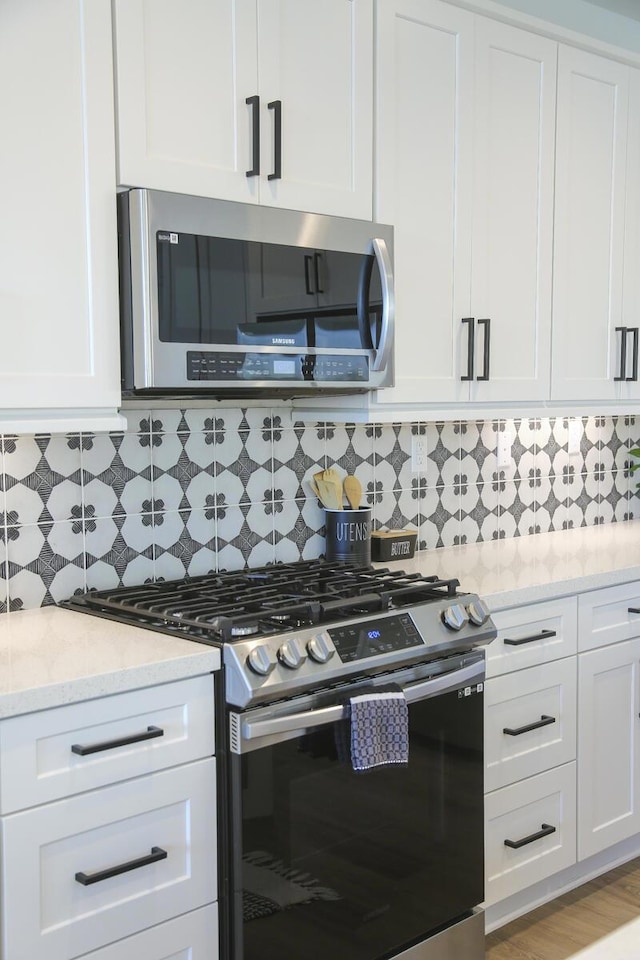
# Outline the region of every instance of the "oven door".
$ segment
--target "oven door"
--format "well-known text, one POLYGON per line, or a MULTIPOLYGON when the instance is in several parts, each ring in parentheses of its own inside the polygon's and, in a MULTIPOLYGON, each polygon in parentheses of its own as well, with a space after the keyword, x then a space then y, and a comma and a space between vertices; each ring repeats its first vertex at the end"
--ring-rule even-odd
MULTIPOLYGON (((408 952, 436 932, 466 916, 483 900, 483 703, 484 655, 479 652, 429 665, 424 664, 393 674, 393 682, 401 685, 409 706, 409 763, 405 766, 377 768, 362 774, 337 758, 336 723, 344 716, 344 700, 362 688, 362 683, 342 687, 341 696, 307 697, 230 716, 231 736, 229 810, 230 823, 229 928, 226 932, 231 960, 280 960, 284 957, 303 957, 307 960, 376 960, 408 952)), ((366 680, 367 685, 389 682, 388 675, 366 680)))

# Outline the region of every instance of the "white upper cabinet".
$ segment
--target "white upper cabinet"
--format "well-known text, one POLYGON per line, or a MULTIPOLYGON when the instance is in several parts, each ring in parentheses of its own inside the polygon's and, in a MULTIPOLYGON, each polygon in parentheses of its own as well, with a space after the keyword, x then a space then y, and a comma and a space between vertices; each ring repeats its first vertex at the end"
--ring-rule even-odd
POLYGON ((0 5, 0 123, 3 145, 0 155, 1 212, 0 253, 0 312, 3 340, 0 355, 0 428, 2 432, 114 428, 123 424, 115 412, 120 402, 119 335, 113 82, 110 0, 4 0, 0 5))
POLYGON ((473 16, 464 10, 432 0, 379 0, 377 8, 376 134, 375 219, 393 224, 396 296, 395 387, 377 395, 380 403, 455 401, 468 396, 468 385, 460 382, 461 318, 468 316, 470 294, 473 84, 473 16))
POLYGON ((475 337, 484 337, 482 348, 490 363, 488 371, 478 352, 474 367, 475 380, 471 385, 471 400, 491 401, 545 400, 548 395, 552 281, 553 197, 557 44, 551 40, 480 17, 475 17, 475 117, 471 292, 470 311, 477 324, 484 318, 488 321, 475 337))
POLYGON ((292 209, 370 219, 372 210, 372 144, 373 8, 368 0, 185 0, 114 0, 116 48, 119 184, 280 206, 292 209))
MULTIPOLYGON (((613 60, 561 45, 559 53, 558 83, 554 279, 552 400, 613 400, 620 396, 622 379, 629 375, 627 363, 622 370, 622 344, 625 339, 631 362, 632 338, 616 328, 623 327, 622 306, 625 217, 625 189, 630 68, 613 60)), ((634 180, 638 175, 638 166, 632 172, 634 180)))
POLYGON ((548 396, 551 305, 555 78, 557 43, 434 0, 380 0, 378 25, 376 175, 376 219, 394 223, 397 310, 396 387, 378 395, 380 403, 454 403, 464 401, 543 400, 548 396))
POLYGON ((625 338, 625 380, 619 381, 621 398, 640 400, 640 271, 637 267, 640 263, 640 69, 629 68, 629 101, 625 203, 625 222, 622 321, 622 329, 617 336, 625 338))

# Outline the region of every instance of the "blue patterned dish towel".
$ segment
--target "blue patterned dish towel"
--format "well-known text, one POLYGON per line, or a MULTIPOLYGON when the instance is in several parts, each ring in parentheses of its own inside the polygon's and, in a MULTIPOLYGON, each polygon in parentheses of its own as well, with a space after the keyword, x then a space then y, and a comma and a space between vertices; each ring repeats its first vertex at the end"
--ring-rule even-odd
POLYGON ((408 705, 403 692, 399 689, 384 688, 350 697, 350 748, 352 768, 357 771, 363 771, 382 766, 407 764, 409 753, 408 722, 408 705))

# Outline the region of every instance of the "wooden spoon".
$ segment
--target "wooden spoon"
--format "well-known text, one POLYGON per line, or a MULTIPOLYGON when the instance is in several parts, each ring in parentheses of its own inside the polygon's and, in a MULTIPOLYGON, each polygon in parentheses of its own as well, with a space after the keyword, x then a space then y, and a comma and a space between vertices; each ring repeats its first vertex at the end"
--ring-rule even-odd
POLYGON ((343 490, 351 509, 355 510, 359 509, 362 496, 362 489, 360 481, 354 476, 345 476, 343 484, 343 490))

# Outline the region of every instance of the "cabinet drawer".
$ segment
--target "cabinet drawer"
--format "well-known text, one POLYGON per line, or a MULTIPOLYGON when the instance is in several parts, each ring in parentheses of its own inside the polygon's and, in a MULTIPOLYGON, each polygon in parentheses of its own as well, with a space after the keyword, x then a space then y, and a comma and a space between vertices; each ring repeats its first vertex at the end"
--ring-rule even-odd
POLYGON ((487 646, 487 677, 497 676, 511 671, 566 657, 576 653, 577 645, 577 600, 574 596, 491 613, 498 630, 498 637, 487 646))
POLYGON ((575 656, 566 659, 488 680, 485 686, 485 791, 490 791, 575 759, 576 749, 577 669, 575 656))
POLYGON ((4 897, 1 956, 35 960, 68 960, 211 902, 217 898, 215 760, 211 758, 1 818, 2 886, 4 897), (144 861, 133 869, 132 863, 144 861))
POLYGON ((640 636, 640 583, 635 582, 588 592, 579 596, 579 633, 578 650, 584 651, 608 644, 640 636))
POLYGON ((208 756, 214 754, 213 676, 207 675, 176 682, 79 703, 5 720, 0 725, 0 813, 5 814, 208 756))
POLYGON ((487 905, 497 902, 575 863, 576 859, 576 784, 575 761, 489 794, 485 799, 485 864, 486 874, 485 901, 487 905), (507 840, 517 846, 506 845, 507 840))
POLYGON ((217 905, 213 904, 149 929, 86 955, 82 960, 154 960, 218 960, 218 930, 217 905))

